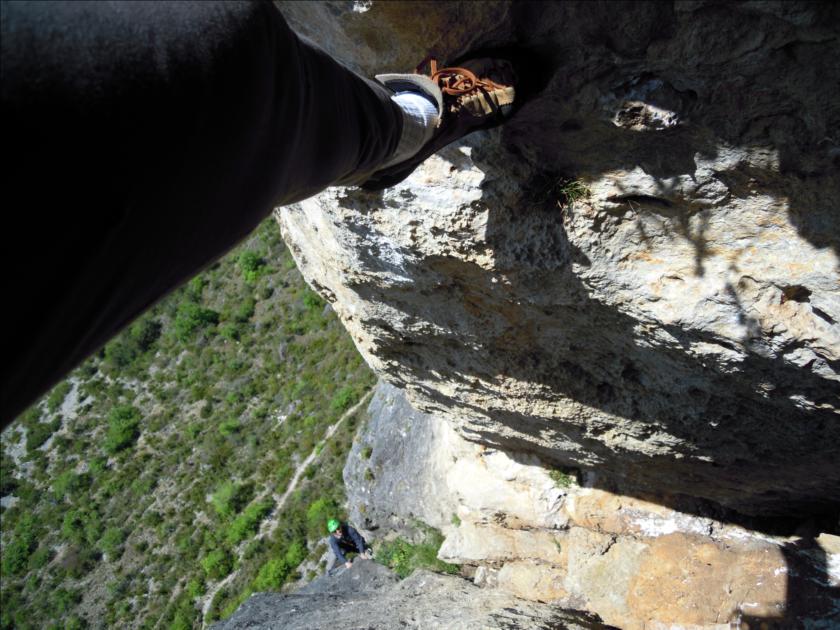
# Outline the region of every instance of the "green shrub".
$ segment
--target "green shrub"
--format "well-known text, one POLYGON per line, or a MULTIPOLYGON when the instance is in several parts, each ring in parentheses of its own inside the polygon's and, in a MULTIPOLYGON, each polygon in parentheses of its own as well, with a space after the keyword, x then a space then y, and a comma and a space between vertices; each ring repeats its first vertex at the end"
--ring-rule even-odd
POLYGON ((278 591, 289 576, 306 558, 306 545, 299 540, 295 540, 286 550, 281 558, 273 558, 262 565, 251 586, 255 591, 278 591))
POLYGON ((263 564, 252 584, 252 588, 257 592, 268 591, 275 591, 280 589, 290 571, 288 566, 283 558, 276 558, 270 560, 263 564))
POLYGON ((41 546, 29 557, 29 568, 32 570, 38 570, 47 564, 53 558, 53 553, 50 547, 46 546, 41 546))
POLYGON ((240 302, 234 315, 235 321, 239 323, 247 323, 253 316, 255 312, 255 302, 253 298, 249 297, 240 302))
POLYGON ((211 496, 211 501, 217 513, 222 517, 226 517, 239 512, 249 499, 249 496, 253 490, 252 486, 244 484, 240 485, 232 482, 223 482, 218 486, 216 490, 211 496))
POLYGON ((109 415, 108 422, 108 428, 105 440, 105 450, 109 453, 116 453, 132 445, 139 435, 140 413, 138 409, 130 405, 120 405, 112 409, 109 415))
POLYGON ((265 540, 262 538, 256 538, 247 544, 243 552, 243 559, 247 560, 253 558, 264 550, 265 546, 265 540))
POLYGON ((26 425, 26 449, 30 454, 44 444, 54 432, 60 428, 61 424, 60 420, 56 419, 48 423, 36 422, 26 425))
POLYGON ((325 305, 325 301, 316 293, 307 288, 304 291, 302 298, 302 302, 308 309, 320 311, 325 305))
POLYGON ((116 338, 105 345, 105 361, 108 367, 114 370, 121 370, 131 365, 136 357, 136 350, 132 345, 121 338, 116 338))
POLYGON ((126 535, 123 529, 119 527, 111 527, 106 529, 99 543, 100 548, 107 554, 110 560, 116 560, 122 554, 122 546, 126 539, 126 535))
POLYGON ((176 338, 180 341, 184 343, 188 342, 197 332, 211 326, 215 326, 219 321, 219 314, 214 310, 202 307, 195 302, 185 301, 180 304, 173 326, 176 338))
POLYGON ((188 284, 186 291, 188 296, 195 302, 200 302, 202 297, 206 282, 202 276, 198 275, 191 279, 188 284))
POLYGON ((185 588, 188 595, 192 600, 203 595, 206 591, 206 585, 203 579, 199 576, 189 580, 185 588))
POLYGON ((4 576, 16 575, 22 572, 27 566, 32 546, 20 538, 15 538, 3 548, 2 559, 2 572, 4 576))
POLYGON ((193 626, 193 619, 195 614, 190 615, 185 611, 177 610, 172 621, 169 626, 169 630, 192 630, 193 626))
POLYGON ((89 464, 89 470, 95 477, 98 476, 107 470, 107 459, 103 457, 100 456, 92 458, 89 464))
POLYGON ((34 516, 30 514, 23 514, 18 519, 14 527, 12 540, 2 550, 2 569, 3 575, 15 575, 21 572, 27 566, 30 554, 37 547, 40 529, 34 516))
POLYGON ((390 541, 383 542, 376 551, 376 559, 395 571, 400 578, 404 578, 411 574, 415 569, 420 568, 442 573, 455 574, 460 569, 457 565, 446 563, 436 557, 444 538, 439 531, 424 525, 425 537, 422 543, 412 544, 401 538, 390 541))
POLYGON ((367 460, 368 458, 369 460, 372 455, 372 447, 368 445, 365 445, 361 450, 361 456, 362 458, 367 460))
POLYGON ((144 515, 143 520, 144 524, 149 527, 153 528, 162 523, 164 519, 162 515, 157 511, 152 509, 147 511, 144 515))
POLYGON ((244 601, 248 599, 253 592, 249 589, 244 591, 232 600, 227 603, 221 611, 220 618, 225 619, 234 614, 244 601))
POLYGON ((295 568, 307 557, 307 547, 302 541, 296 540, 286 549, 284 556, 284 560, 291 570, 295 568))
POLYGON ((145 318, 133 324, 129 327, 128 335, 131 341, 140 353, 150 350, 161 335, 162 326, 160 322, 150 318, 145 318))
POLYGON ((131 325, 125 332, 106 344, 104 351, 106 365, 115 370, 120 370, 128 367, 134 363, 136 359, 152 348, 160 336, 162 328, 161 323, 149 317, 145 317, 131 325))
POLYGON ((239 421, 235 419, 229 419, 220 423, 218 429, 220 434, 226 437, 238 432, 240 430, 241 426, 239 421))
POLYGON ((14 477, 15 466, 13 460, 4 453, 2 461, 2 467, 0 470, 0 496, 14 495, 20 485, 19 480, 14 477))
POLYGON ((97 558, 96 554, 90 549, 72 545, 65 550, 61 560, 60 567, 65 576, 75 579, 79 579, 85 576, 94 568, 97 558))
POLYGON ((331 400, 330 406, 333 410, 341 412, 350 408, 358 399, 358 394, 355 388, 351 386, 345 386, 338 391, 331 400))
POLYGON ((234 323, 228 322, 219 327, 219 333, 221 337, 230 341, 237 341, 240 339, 241 333, 238 325, 234 323))
POLYGON ((273 503, 269 501, 262 501, 257 503, 250 505, 238 516, 234 520, 227 531, 226 537, 228 544, 233 545, 237 544, 249 536, 255 534, 258 528, 260 521, 266 516, 273 506, 273 503))
POLYGON ((71 616, 67 621, 64 626, 64 630, 83 630, 89 626, 84 619, 80 617, 76 616, 71 616))
POLYGON ((57 476, 54 480, 52 485, 53 489, 53 493, 56 499, 60 499, 75 495, 83 489, 87 487, 87 483, 88 479, 86 475, 78 475, 72 470, 67 470, 57 476))
POLYGON ((157 486, 157 478, 151 475, 145 475, 138 478, 131 482, 130 489, 133 495, 139 499, 148 496, 151 491, 157 486))
POLYGON ((47 400, 47 407, 50 413, 53 413, 57 411, 65 399, 71 388, 71 384, 67 381, 63 381, 56 385, 50 393, 47 400))
POLYGON ((232 558, 225 550, 217 549, 208 553, 201 561, 201 565, 206 574, 212 579, 221 579, 228 575, 232 569, 232 558))
POLYGON ((249 284, 254 284, 259 278, 262 273, 266 271, 266 263, 260 253, 250 250, 246 250, 241 252, 238 259, 238 263, 243 275, 245 282, 249 284))
POLYGON ((294 467, 288 462, 283 462, 280 466, 276 473, 276 479, 277 479, 275 487, 278 490, 282 490, 287 487, 294 474, 294 467))
POLYGON ((84 380, 87 380, 93 377, 98 371, 97 365, 94 360, 88 360, 81 365, 78 369, 78 376, 84 380))
POLYGON ((83 510, 77 509, 72 509, 65 512, 62 523, 61 530, 62 537, 71 542, 77 544, 82 544, 85 540, 85 526, 88 520, 88 516, 83 510))
POLYGON ((54 616, 61 616, 70 611, 81 599, 81 593, 77 590, 68 590, 63 588, 59 588, 51 594, 49 605, 54 616))

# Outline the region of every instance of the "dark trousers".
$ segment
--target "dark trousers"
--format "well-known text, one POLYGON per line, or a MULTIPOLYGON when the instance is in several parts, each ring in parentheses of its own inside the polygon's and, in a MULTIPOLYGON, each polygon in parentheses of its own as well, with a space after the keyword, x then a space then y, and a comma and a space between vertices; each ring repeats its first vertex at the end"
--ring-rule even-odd
POLYGON ((273 206, 299 201, 335 183, 359 183, 395 151, 402 129, 402 115, 385 88, 357 75, 290 30, 279 11, 269 2, 143 2, 2 3, 2 121, 5 231, 6 319, 2 376, 2 422, 6 424, 36 398, 154 302, 230 249, 267 216, 273 206))

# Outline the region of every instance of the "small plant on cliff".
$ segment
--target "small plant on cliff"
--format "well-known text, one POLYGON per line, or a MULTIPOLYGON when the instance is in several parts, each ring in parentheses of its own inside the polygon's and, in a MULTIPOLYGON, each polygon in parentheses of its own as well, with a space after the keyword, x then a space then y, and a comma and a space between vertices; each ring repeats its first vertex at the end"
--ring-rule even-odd
POLYGON ((376 550, 375 555, 377 561, 392 569, 401 579, 409 576, 416 569, 421 568, 441 573, 454 574, 458 573, 459 566, 439 560, 437 555, 444 538, 440 531, 418 522, 425 533, 425 537, 422 543, 416 544, 410 543, 403 538, 382 542, 376 550))
POLYGON ((578 178, 557 172, 541 172, 535 174, 523 187, 525 195, 523 200, 526 206, 534 210, 546 212, 553 212, 558 207, 562 209, 571 207, 577 200, 588 197, 590 193, 588 186, 578 178))
POLYGON ((136 408, 130 405, 121 405, 112 409, 109 415, 108 422, 108 428, 104 446, 106 451, 112 454, 127 448, 136 440, 140 433, 139 427, 140 423, 140 411, 136 408))
POLYGON ((567 180, 560 180, 555 187, 555 193, 557 196, 557 203, 558 207, 563 208, 573 205, 578 199, 589 197, 590 193, 590 189, 581 181, 577 179, 569 179, 567 180))
POLYGON ((558 488, 568 488, 573 486, 576 482, 575 477, 558 469, 553 469, 549 471, 549 476, 558 488))

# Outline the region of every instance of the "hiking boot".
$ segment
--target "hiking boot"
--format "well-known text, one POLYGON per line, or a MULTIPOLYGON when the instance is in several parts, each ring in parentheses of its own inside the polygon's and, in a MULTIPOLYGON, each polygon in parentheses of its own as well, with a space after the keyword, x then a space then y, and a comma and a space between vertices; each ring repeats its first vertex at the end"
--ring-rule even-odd
POLYGON ((506 121, 514 111, 518 75, 512 61, 502 58, 483 57, 466 60, 450 67, 439 67, 436 59, 429 57, 420 64, 413 74, 393 74, 377 75, 376 79, 394 92, 419 92, 436 103, 439 115, 434 135, 418 152, 407 160, 380 170, 360 186, 367 190, 379 190, 395 185, 410 175, 426 158, 451 143, 475 131, 495 127, 506 121))

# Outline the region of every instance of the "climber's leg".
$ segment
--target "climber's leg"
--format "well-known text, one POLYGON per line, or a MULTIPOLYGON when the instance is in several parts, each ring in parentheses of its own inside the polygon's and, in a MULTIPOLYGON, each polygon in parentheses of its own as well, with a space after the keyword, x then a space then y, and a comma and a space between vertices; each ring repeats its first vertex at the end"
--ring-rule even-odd
POLYGON ((7 237, 3 252, 13 264, 7 290, 7 343, 2 379, 2 416, 3 424, 160 297, 235 245, 276 205, 298 201, 338 181, 372 172, 396 151, 404 119, 389 90, 346 69, 322 51, 294 34, 271 2, 258 2, 2 3, 2 109, 4 152, 10 159, 4 174, 4 207, 16 217, 15 238, 7 237))
POLYGON ((327 558, 325 571, 328 575, 333 569, 335 567, 338 560, 334 552, 330 548, 327 553, 327 558))
POLYGON ((359 76, 292 32, 271 2, 76 2, 2 2, 2 110, 4 150, 11 159, 5 170, 5 206, 14 212, 16 238, 8 239, 3 251, 13 264, 5 293, 14 307, 8 310, 6 359, 2 369, 2 421, 3 425, 150 305, 243 239, 273 207, 302 200, 333 184, 360 184, 372 188, 389 186, 407 176, 426 156, 470 131, 501 122, 512 99, 512 89, 479 80, 489 60, 473 60, 439 78, 393 75, 383 80, 389 87, 359 76))

